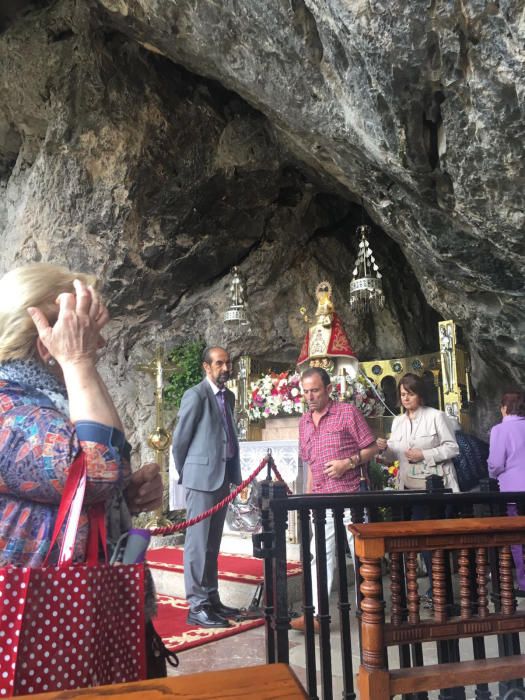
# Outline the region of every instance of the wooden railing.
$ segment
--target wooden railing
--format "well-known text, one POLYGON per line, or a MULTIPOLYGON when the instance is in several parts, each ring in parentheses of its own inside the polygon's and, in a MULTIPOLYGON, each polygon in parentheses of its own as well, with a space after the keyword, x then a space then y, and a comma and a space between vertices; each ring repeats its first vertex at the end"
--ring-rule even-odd
POLYGON ((361 600, 360 605, 361 645, 362 659, 358 674, 359 700, 388 700, 392 696, 442 688, 446 677, 446 685, 452 687, 503 681, 523 677, 525 670, 525 653, 488 659, 478 641, 488 635, 511 635, 525 630, 525 610, 517 611, 513 588, 511 545, 525 542, 525 516, 510 517, 365 524, 349 526, 355 538, 355 549, 359 562, 361 600), (394 670, 388 669, 387 648, 392 645, 432 642, 445 643, 470 637, 478 640, 474 661, 459 661, 394 670), (432 552, 433 615, 428 619, 421 618, 416 569, 416 555, 424 551, 432 552), (451 605, 447 591, 450 584, 449 555, 453 552, 457 555, 459 576, 459 606, 451 605), (391 605, 386 617, 382 581, 382 560, 386 554, 390 559, 390 581, 391 605), (496 581, 488 580, 490 552, 497 552, 496 581), (498 599, 491 596, 493 583, 498 587, 498 599))
MULTIPOLYGON (((494 518, 505 516, 508 503, 517 503, 519 515, 525 515, 525 493, 499 493, 492 490, 498 483, 488 479, 480 492, 453 494, 439 490, 434 483, 435 477, 427 479, 427 492, 370 492, 366 493, 286 496, 286 486, 279 482, 259 482, 262 513, 262 532, 254 537, 254 555, 264 558, 265 585, 266 650, 268 663, 289 662, 289 644, 290 616, 286 577, 287 546, 286 531, 289 512, 298 513, 302 562, 311 561, 310 530, 314 533, 317 543, 317 563, 318 601, 312 598, 312 573, 309 567, 303 567, 303 597, 301 609, 305 616, 305 684, 310 700, 330 700, 339 694, 334 693, 334 663, 341 668, 342 697, 346 700, 356 700, 354 659, 359 652, 360 638, 351 640, 350 629, 359 626, 361 594, 357 584, 360 580, 359 561, 355 561, 355 571, 346 569, 346 537, 342 514, 349 508, 353 523, 374 522, 385 515, 395 521, 392 525, 397 531, 401 522, 410 521, 416 508, 430 519, 448 521, 454 533, 463 522, 486 517, 489 528, 494 518), (336 583, 338 591, 333 595, 331 609, 327 588, 325 541, 325 515, 328 510, 334 514, 338 568, 336 583), (314 634, 314 606, 320 625, 320 635, 314 634), (330 613, 334 602, 338 611, 332 620, 330 613), (340 633, 338 643, 332 647, 335 631, 340 633)), ((462 654, 464 660, 484 658, 485 648, 483 638, 477 636, 472 639, 473 651, 465 650, 465 641, 460 651, 458 639, 436 642, 433 650, 441 663, 456 662, 462 654)), ((428 646, 417 641, 412 644, 388 640, 390 645, 398 644, 399 665, 403 668, 419 668, 429 663, 428 646)), ((501 597, 497 562, 492 550, 488 552, 487 565, 491 580, 489 602, 503 615, 505 596, 501 597)), ((519 633, 510 632, 497 635, 497 647, 500 658, 510 658, 520 653, 519 633)), ((438 614, 445 594, 447 616, 449 601, 456 609, 466 605, 466 598, 461 599, 450 588, 451 577, 447 577, 446 592, 442 592, 439 578, 436 591, 438 614)), ((404 616, 416 612, 408 609, 404 579, 396 578, 394 565, 393 595, 399 597, 397 616, 404 620, 404 616)), ((509 681, 500 680, 496 694, 505 699, 509 691, 522 692, 524 671, 509 681)), ((446 677, 442 673, 439 700, 466 700, 464 687, 444 688, 446 677)), ((476 700, 490 700, 493 696, 486 685, 476 682, 476 700)), ((422 691, 409 699, 426 700, 429 693, 422 691)), ((444 564, 438 559, 435 567, 447 566, 446 559, 444 564)), ((508 574, 506 583, 502 581, 503 590, 508 590, 508 574)), ((407 522, 411 529, 417 522, 407 522)))

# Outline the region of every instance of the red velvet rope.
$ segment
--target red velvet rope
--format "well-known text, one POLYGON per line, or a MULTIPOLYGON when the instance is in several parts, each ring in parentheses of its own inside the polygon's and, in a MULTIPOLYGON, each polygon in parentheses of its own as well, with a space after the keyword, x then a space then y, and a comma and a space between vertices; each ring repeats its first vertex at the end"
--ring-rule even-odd
MULTIPOLYGON (((239 493, 248 485, 253 481, 260 472, 268 463, 272 456, 266 456, 252 474, 239 485, 234 491, 213 507, 192 519, 165 527, 153 528, 149 530, 152 536, 166 536, 185 529, 211 516, 234 500, 239 493)), ((283 480, 272 459, 270 466, 274 472, 278 480, 283 481, 283 480)), ((290 495, 293 492, 287 487, 287 491, 290 495)))

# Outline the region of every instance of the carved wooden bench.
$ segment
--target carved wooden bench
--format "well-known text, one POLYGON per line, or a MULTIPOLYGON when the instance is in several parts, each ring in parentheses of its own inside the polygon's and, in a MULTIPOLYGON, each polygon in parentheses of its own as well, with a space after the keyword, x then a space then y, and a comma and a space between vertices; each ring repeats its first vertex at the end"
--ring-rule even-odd
MULTIPOLYGON (((376 523, 349 526, 355 537, 355 552, 360 561, 360 614, 362 659, 358 674, 359 700, 385 700, 397 694, 523 678, 525 674, 525 654, 512 654, 512 645, 506 647, 506 655, 491 659, 481 658, 389 670, 387 664, 387 647, 394 645, 404 645, 472 638, 476 640, 486 635, 503 635, 508 638, 525 629, 525 610, 517 611, 513 588, 511 545, 525 543, 525 516, 516 517, 376 523), (417 578, 417 552, 432 551, 432 581, 434 609, 428 620, 421 617, 417 578), (381 571, 382 558, 387 553, 390 557, 391 606, 388 622, 385 617, 381 571), (453 551, 458 556, 459 600, 457 605, 451 605, 449 555, 453 551), (489 556, 493 564, 493 573, 489 592, 489 556)), ((478 646, 477 657, 484 657, 484 646, 478 646)))

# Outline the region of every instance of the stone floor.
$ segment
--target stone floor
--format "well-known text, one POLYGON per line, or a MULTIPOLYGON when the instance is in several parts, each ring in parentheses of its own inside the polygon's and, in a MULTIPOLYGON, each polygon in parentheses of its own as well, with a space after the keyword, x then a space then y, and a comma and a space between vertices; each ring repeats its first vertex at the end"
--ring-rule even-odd
MULTIPOLYGON (((263 626, 226 639, 211 643, 180 653, 180 667, 176 670, 171 670, 170 675, 197 673, 203 670, 216 670, 251 666, 265 663, 265 630, 263 626)), ((333 697, 339 699, 342 695, 343 687, 337 603, 337 593, 333 593, 331 599, 331 636, 333 697)), ((289 647, 290 665, 300 681, 306 687, 304 634, 290 630, 289 635, 289 647)), ((359 649, 356 624, 351 625, 354 670, 357 671, 359 663, 359 649)), ((434 644, 424 645, 424 655, 426 663, 438 663, 434 644)), ((495 636, 487 639, 487 657, 497 657, 497 642, 495 636)), ((471 658, 472 645, 470 640, 461 640, 461 659, 471 658)), ((428 585, 428 578, 420 578, 420 593, 424 593, 428 585)), ((398 666, 396 655, 398 651, 391 649, 391 667, 398 666)), ((467 688, 466 693, 467 700, 474 699, 475 688, 467 688)), ((318 695, 322 699, 321 679, 318 671, 318 695)), ((438 691, 429 693, 429 700, 438 700, 438 691)), ((518 599, 518 607, 525 610, 525 599, 518 599)), ((494 700, 498 697, 497 686, 491 686, 494 700)), ((525 634, 520 635, 522 652, 525 648, 525 634)), ((296 610, 300 613, 300 605, 295 605, 296 610)), ((317 664, 319 658, 317 642, 317 664)), ((239 544, 234 544, 238 551, 239 544)))

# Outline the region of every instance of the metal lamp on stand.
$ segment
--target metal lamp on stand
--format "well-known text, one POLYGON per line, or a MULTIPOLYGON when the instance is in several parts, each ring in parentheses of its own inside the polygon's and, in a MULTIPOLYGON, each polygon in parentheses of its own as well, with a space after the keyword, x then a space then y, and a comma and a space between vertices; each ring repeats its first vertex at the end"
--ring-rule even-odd
MULTIPOLYGON (((248 305, 246 295, 246 282, 238 267, 232 267, 232 277, 229 289, 230 303, 224 314, 224 323, 227 328, 240 330, 244 326, 249 331, 248 305)), ((248 439, 249 424, 248 405, 248 391, 251 366, 251 360, 249 356, 244 355, 239 358, 239 366, 237 378, 238 382, 238 401, 237 418, 238 440, 243 441, 248 439)))
POLYGON ((357 314, 361 315, 373 311, 380 310, 384 307, 385 299, 381 283, 382 276, 380 272, 367 237, 372 229, 367 225, 361 225, 356 229, 361 236, 359 244, 358 254, 353 272, 353 278, 350 284, 350 294, 349 301, 351 309, 357 314))
POLYGON ((235 326, 249 326, 248 315, 248 307, 246 297, 246 283, 237 266, 232 268, 232 278, 229 289, 230 299, 230 304, 224 315, 224 324, 230 327, 235 326))

